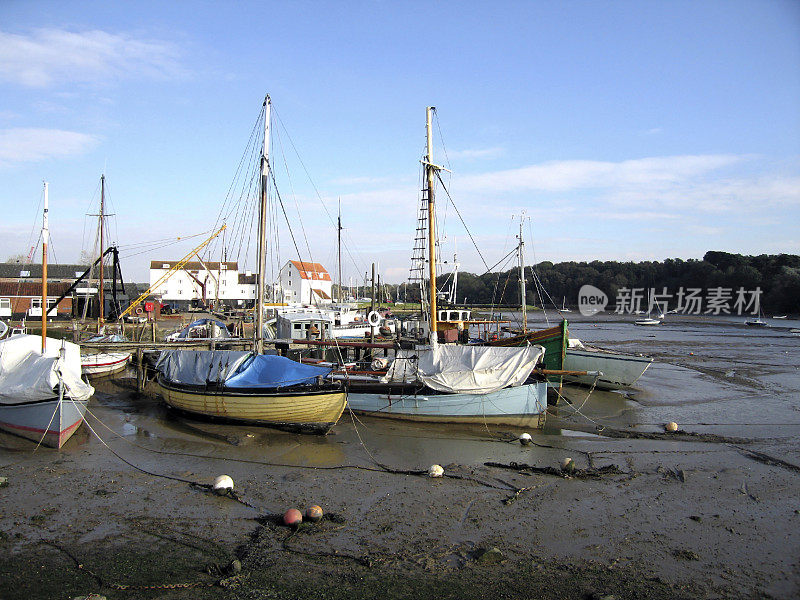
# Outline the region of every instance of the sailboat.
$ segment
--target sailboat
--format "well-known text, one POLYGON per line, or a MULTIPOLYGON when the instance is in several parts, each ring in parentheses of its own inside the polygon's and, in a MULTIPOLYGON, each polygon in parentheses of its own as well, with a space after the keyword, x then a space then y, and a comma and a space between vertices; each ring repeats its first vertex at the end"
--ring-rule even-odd
POLYGON ((353 411, 374 416, 418 421, 499 424, 523 427, 538 427, 543 426, 547 404, 547 386, 546 382, 526 383, 533 369, 546 352, 541 346, 513 347, 468 346, 440 343, 438 339, 439 327, 436 282, 435 183, 440 167, 433 163, 432 122, 433 106, 426 109, 427 139, 427 152, 423 162, 426 178, 423 200, 426 207, 428 304, 427 322, 430 344, 410 350, 398 350, 386 373, 348 376, 349 405, 353 411))
POLYGON ((163 351, 156 366, 158 372, 156 382, 160 394, 169 407, 194 415, 222 419, 233 422, 263 425, 305 433, 327 433, 339 419, 346 404, 347 394, 341 383, 327 379, 333 369, 301 364, 284 357, 264 354, 263 349, 267 222, 267 191, 270 178, 269 146, 271 101, 266 95, 262 109, 264 115, 263 140, 260 161, 260 196, 258 236, 258 277, 253 350, 249 352, 222 350, 197 351, 187 350, 163 351))
POLYGON ((567 308, 565 304, 565 297, 563 297, 562 300, 562 307, 558 310, 562 313, 570 313, 571 311, 571 309, 567 308))
POLYGON ((659 313, 657 318, 652 318, 651 315, 652 307, 652 303, 648 310, 646 318, 637 320, 634 321, 634 325, 641 326, 656 326, 661 325, 664 319, 664 315, 661 309, 660 305, 656 304, 659 313))
MULTIPOLYGON (((100 211, 98 217, 99 249, 99 270, 98 303, 99 313, 97 325, 99 333, 83 341, 94 343, 113 343, 127 341, 124 336, 117 334, 108 334, 102 333, 104 326, 105 310, 104 287, 104 260, 105 250, 104 246, 105 222, 105 174, 101 178, 100 211)), ((83 350, 81 358, 81 369, 84 376, 91 377, 105 377, 119 372, 125 369, 132 356, 132 351, 110 350, 95 352, 83 350)))
POLYGON ((48 315, 52 312, 47 309, 47 247, 49 240, 48 209, 48 185, 45 181, 42 235, 42 337, 22 333, 16 334, 0 341, 0 429, 4 430, 55 448, 60 448, 79 427, 86 411, 88 401, 94 392, 93 387, 81 380, 80 348, 75 344, 46 337, 48 315))
POLYGON ((745 320, 745 324, 749 326, 760 327, 767 327, 767 323, 762 319, 763 314, 759 305, 757 317, 755 319, 745 320))

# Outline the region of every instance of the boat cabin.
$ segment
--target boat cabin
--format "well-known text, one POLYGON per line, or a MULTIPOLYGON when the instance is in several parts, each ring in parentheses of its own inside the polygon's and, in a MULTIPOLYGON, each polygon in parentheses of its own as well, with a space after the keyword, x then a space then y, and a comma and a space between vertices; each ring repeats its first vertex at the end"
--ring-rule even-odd
POLYGON ((277 339, 328 339, 332 337, 331 332, 333 324, 333 319, 319 313, 302 312, 296 313, 279 314, 277 318, 277 339))

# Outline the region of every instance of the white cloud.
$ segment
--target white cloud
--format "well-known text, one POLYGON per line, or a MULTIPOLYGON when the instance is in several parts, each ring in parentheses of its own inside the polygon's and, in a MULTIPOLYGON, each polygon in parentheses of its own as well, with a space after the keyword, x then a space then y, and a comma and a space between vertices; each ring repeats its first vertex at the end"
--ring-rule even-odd
POLYGON ((153 78, 163 78, 181 75, 182 69, 179 64, 179 51, 175 44, 158 40, 138 39, 128 34, 113 34, 98 30, 79 32, 54 29, 38 29, 27 35, 0 32, 0 79, 29 87, 45 87, 58 82, 93 82, 101 78, 118 78, 135 76, 153 78))
POLYGON ((504 154, 504 149, 500 147, 492 147, 490 148, 457 150, 448 152, 446 157, 452 160, 459 159, 470 160, 495 158, 504 154))
POLYGON ((568 191, 586 189, 604 189, 641 184, 651 185, 657 182, 662 184, 682 182, 688 178, 706 174, 714 170, 733 165, 743 160, 740 156, 722 155, 690 156, 681 156, 644 158, 618 162, 574 160, 570 161, 556 161, 514 169, 461 177, 458 186, 479 191, 568 191))
POLYGON ((7 166, 14 163, 25 162, 35 162, 51 158, 65 157, 83 154, 95 146, 100 141, 96 136, 75 132, 52 129, 16 128, 0 130, 0 166, 7 166))

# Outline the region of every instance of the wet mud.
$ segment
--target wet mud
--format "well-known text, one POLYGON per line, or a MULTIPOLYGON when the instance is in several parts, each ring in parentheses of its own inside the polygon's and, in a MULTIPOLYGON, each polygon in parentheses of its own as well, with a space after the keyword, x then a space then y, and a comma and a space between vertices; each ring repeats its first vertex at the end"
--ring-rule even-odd
POLYGON ((800 339, 775 330, 753 332, 736 322, 678 318, 655 331, 644 331, 617 317, 572 322, 572 334, 592 344, 659 357, 633 391, 606 392, 570 387, 541 432, 530 431, 534 443, 523 447, 517 440, 520 431, 488 427, 427 425, 344 415, 330 435, 319 437, 195 420, 171 413, 155 396, 137 395, 130 379, 99 381, 87 421, 61 451, 39 448, 22 439, 0 433, 0 552, 0 599, 72 598, 95 593, 110 598, 316 598, 795 598, 800 592, 800 339), (284 511, 313 504, 326 511, 323 520, 290 529, 281 523, 284 511), (218 496, 210 488, 215 476, 225 473, 236 482, 232 493, 218 496), (431 464, 444 466, 443 478, 426 476, 431 464), (663 424, 677 421, 681 431, 667 435, 663 424), (575 468, 561 468, 568 456, 575 468))

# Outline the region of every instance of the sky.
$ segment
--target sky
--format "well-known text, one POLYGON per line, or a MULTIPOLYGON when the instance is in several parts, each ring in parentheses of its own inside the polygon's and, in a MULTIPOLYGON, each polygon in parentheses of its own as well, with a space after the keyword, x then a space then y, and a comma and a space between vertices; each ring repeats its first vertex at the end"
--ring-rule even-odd
MULTIPOLYGON (((267 93, 274 107, 272 158, 279 190, 303 260, 322 262, 333 274, 336 260, 336 213, 340 203, 345 241, 344 282, 360 279, 374 261, 385 282, 405 281, 414 244, 427 106, 436 106, 434 161, 450 169, 442 174, 453 204, 440 192, 438 217, 443 257, 458 256, 462 271, 481 273, 498 263, 505 269, 522 219, 527 262, 582 260, 651 260, 700 258, 710 249, 748 254, 800 253, 800 8, 798 0, 650 1, 330 2, 145 2, 0 0, 0 260, 31 253, 41 222, 42 180, 49 181, 51 260, 69 264, 94 251, 100 176, 105 173, 109 236, 120 249, 125 280, 147 281, 150 260, 178 260, 207 237, 215 225, 267 93)), ((279 262, 298 258, 292 239, 285 232, 272 242, 280 248, 279 262)), ((238 255, 241 269, 255 269, 253 252, 238 255)))

